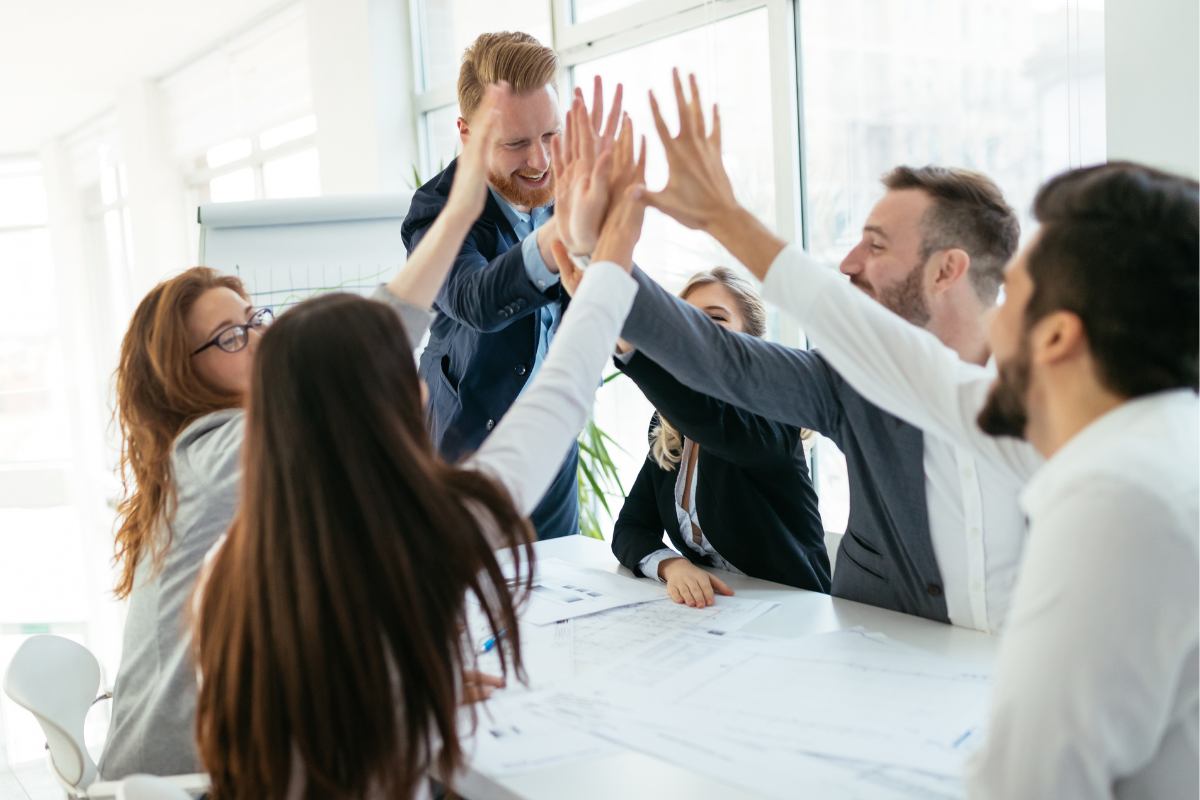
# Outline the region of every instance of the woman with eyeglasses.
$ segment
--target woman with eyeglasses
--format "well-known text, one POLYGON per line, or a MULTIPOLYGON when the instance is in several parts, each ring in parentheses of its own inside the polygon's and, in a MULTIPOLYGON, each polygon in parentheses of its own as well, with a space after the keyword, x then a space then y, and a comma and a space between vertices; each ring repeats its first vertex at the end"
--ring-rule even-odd
MULTIPOLYGON (((134 773, 166 775, 198 772, 201 768, 195 743, 196 671, 191 659, 185 611, 206 553, 230 526, 239 496, 246 399, 259 342, 275 318, 270 309, 255 308, 240 279, 198 266, 154 287, 139 304, 123 341, 115 378, 117 399, 115 419, 121 434, 120 476, 125 490, 119 504, 115 560, 122 567, 115 594, 129 600, 120 669, 115 683, 112 722, 99 770, 105 780, 115 780, 134 773)), ((482 126, 459 158, 455 181, 446 208, 396 277, 373 296, 394 308, 409 342, 420 342, 432 318, 430 307, 470 226, 481 212, 486 193, 488 129, 494 124, 496 102, 507 89, 492 87, 481 106, 482 126)), ((489 680, 481 676, 467 676, 468 682, 489 680)))

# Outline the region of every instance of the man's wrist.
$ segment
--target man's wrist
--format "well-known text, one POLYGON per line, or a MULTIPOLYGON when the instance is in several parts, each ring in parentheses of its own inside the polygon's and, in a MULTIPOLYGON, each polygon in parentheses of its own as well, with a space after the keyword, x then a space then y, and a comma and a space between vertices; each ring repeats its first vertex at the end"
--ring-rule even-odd
POLYGON ((776 257, 787 244, 749 211, 739 205, 727 213, 719 214, 703 229, 711 235, 760 280, 764 279, 776 257))

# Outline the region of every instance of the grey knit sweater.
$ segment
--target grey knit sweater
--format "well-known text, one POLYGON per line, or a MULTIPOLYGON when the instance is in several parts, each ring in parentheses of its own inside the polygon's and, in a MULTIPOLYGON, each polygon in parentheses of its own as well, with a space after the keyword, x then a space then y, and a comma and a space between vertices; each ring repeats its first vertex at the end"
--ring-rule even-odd
MULTIPOLYGON (((99 767, 103 780, 117 780, 134 773, 173 775, 202 771, 194 741, 194 720, 196 701, 196 670, 191 658, 185 611, 206 553, 227 529, 235 512, 241 476, 240 452, 245 428, 245 413, 239 408, 210 413, 187 426, 174 441, 171 457, 171 473, 178 501, 170 525, 171 539, 159 569, 150 559, 143 559, 137 568, 125 626, 121 664, 115 681, 112 723, 99 767)), ((412 345, 420 342, 432 320, 432 314, 397 298, 380 286, 371 297, 391 305, 397 312, 412 345)))

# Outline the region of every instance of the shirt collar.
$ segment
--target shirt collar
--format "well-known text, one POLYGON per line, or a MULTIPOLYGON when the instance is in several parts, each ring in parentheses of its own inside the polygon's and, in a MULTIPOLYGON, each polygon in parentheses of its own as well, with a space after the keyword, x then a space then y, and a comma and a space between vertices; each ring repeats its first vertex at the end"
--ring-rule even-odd
POLYGON ((1068 483, 1081 473, 1101 468, 1109 462, 1122 459, 1121 438, 1139 435, 1131 430, 1141 421, 1154 416, 1169 414, 1180 405, 1196 406, 1196 393, 1189 389, 1175 389, 1150 394, 1129 400, 1094 420, 1062 446, 1033 476, 1020 495, 1020 504, 1031 519, 1050 506, 1068 483))
POLYGON ((493 187, 489 186, 489 190, 506 218, 514 229, 522 225, 530 225, 535 228, 539 227, 548 217, 553 203, 532 209, 531 213, 525 213, 517 210, 493 187))

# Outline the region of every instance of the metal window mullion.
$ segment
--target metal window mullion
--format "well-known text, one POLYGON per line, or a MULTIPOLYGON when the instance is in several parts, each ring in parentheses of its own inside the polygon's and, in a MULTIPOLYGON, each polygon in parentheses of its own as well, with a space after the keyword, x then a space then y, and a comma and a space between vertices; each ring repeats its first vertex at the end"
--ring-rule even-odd
MULTIPOLYGON (((710 5, 690 3, 691 7, 668 15, 655 15, 651 17, 631 15, 622 28, 616 29, 607 22, 609 17, 569 28, 558 48, 560 60, 564 67, 570 67, 634 47, 723 20, 768 5, 771 0, 720 0, 710 5), (606 23, 603 28, 598 25, 602 22, 606 23)), ((640 2, 633 10, 648 4, 640 2)))

